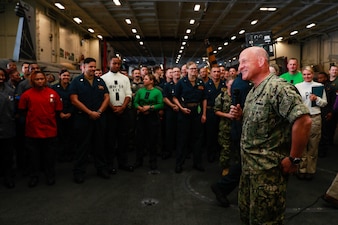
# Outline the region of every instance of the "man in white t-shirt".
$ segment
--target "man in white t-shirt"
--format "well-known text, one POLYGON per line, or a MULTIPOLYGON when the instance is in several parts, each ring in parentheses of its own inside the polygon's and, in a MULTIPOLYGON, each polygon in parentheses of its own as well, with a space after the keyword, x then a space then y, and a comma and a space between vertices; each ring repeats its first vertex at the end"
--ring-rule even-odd
POLYGON ((132 166, 128 165, 128 142, 129 122, 128 105, 131 100, 132 94, 129 78, 121 73, 120 72, 121 63, 121 59, 117 57, 112 57, 110 64, 110 71, 100 77, 104 80, 109 91, 110 101, 109 107, 107 109, 107 126, 105 139, 106 145, 106 155, 110 173, 115 175, 116 171, 114 167, 114 161, 115 157, 117 158, 118 168, 124 170, 131 172, 135 169, 132 166))

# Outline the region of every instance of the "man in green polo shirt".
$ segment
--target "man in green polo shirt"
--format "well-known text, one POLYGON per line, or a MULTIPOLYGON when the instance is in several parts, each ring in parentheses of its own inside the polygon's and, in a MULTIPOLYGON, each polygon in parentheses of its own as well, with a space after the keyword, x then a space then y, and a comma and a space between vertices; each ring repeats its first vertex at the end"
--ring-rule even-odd
POLYGON ((288 72, 285 73, 280 76, 280 77, 284 79, 288 82, 294 84, 294 85, 298 83, 303 82, 303 77, 301 72, 297 70, 298 68, 298 60, 295 58, 291 58, 288 60, 287 69, 288 67, 288 72))

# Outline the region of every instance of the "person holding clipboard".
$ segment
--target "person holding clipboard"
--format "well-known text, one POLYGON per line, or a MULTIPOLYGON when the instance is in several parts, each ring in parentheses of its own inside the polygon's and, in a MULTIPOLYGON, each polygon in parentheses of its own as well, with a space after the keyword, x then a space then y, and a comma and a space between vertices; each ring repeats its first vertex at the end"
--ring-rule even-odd
POLYGON ((299 92, 302 97, 303 102, 309 109, 311 117, 312 122, 310 134, 309 141, 301 159, 301 161, 298 172, 297 177, 302 180, 304 179, 308 180, 312 180, 316 171, 317 160, 318 156, 318 149, 319 143, 321 136, 321 107, 327 106, 327 99, 325 90, 323 84, 313 81, 314 75, 314 70, 309 66, 303 67, 302 73, 304 81, 295 85, 299 92))

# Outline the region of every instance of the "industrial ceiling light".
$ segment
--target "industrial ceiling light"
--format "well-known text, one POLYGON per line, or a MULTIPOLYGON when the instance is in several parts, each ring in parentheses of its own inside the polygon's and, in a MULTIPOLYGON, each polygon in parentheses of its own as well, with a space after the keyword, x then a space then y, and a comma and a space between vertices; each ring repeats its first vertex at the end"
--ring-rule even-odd
POLYGON ((137 33, 137 31, 134 27, 132 30, 133 33, 137 33))
POLYGON ((251 25, 253 25, 257 24, 258 20, 253 20, 252 22, 251 20, 251 25))
POLYGON ((132 23, 130 19, 128 18, 126 20, 125 18, 125 22, 128 24, 131 24, 132 23))
POLYGON ((65 8, 61 3, 57 2, 54 4, 54 5, 61 10, 64 10, 65 8))
POLYGON ((113 0, 113 1, 116 6, 120 6, 121 4, 119 0, 113 0))
POLYGON ((272 12, 277 10, 277 8, 275 7, 261 7, 260 10, 263 11, 271 11, 272 12))
POLYGON ((94 33, 94 30, 92 28, 88 28, 88 31, 92 33, 94 33))
POLYGON ((296 30, 294 31, 293 31, 289 34, 291 35, 295 35, 299 32, 296 30))
POLYGON ((82 21, 80 18, 76 17, 74 17, 73 20, 77 23, 79 24, 83 22, 82 21))
POLYGON ((192 19, 188 22, 192 25, 196 22, 194 21, 196 20, 192 19))
POLYGON ((309 29, 315 26, 317 25, 314 23, 312 23, 308 25, 305 27, 309 29))
POLYGON ((245 32, 244 28, 243 30, 239 31, 239 34, 244 34, 245 32))
POLYGON ((96 36, 102 40, 103 38, 103 36, 99 34, 99 35, 96 36))
POLYGON ((194 7, 194 11, 199 11, 200 9, 200 5, 198 4, 197 3, 194 7))

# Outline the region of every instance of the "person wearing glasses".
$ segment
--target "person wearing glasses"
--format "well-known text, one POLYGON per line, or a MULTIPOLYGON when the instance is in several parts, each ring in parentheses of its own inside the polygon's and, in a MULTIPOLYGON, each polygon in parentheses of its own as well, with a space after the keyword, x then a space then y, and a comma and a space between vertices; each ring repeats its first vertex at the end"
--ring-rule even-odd
POLYGON ((202 165, 202 151, 201 144, 203 129, 203 125, 206 121, 207 95, 205 86, 203 81, 197 77, 198 75, 197 65, 193 62, 188 62, 186 65, 188 74, 177 82, 173 99, 174 103, 179 107, 177 126, 179 132, 177 136, 176 159, 175 173, 181 173, 183 169, 182 167, 185 161, 188 151, 188 146, 193 151, 193 168, 201 172, 206 171, 202 165))

